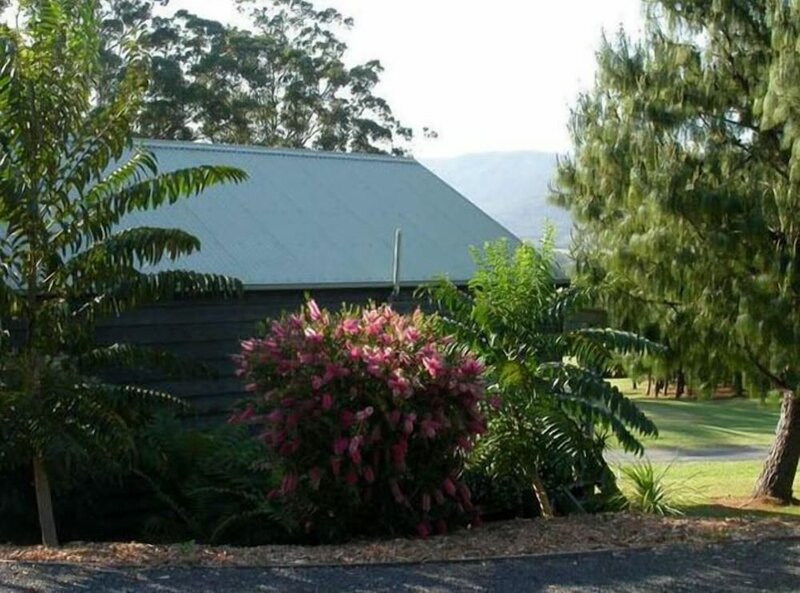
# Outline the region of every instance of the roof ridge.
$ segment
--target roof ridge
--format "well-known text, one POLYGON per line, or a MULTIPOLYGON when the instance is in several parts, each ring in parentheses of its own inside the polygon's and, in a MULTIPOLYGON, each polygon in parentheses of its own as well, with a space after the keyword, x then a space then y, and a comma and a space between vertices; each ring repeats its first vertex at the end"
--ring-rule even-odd
POLYGON ((417 160, 412 157, 404 157, 386 154, 350 153, 304 149, 278 148, 255 145, 249 145, 168 140, 141 138, 136 138, 133 143, 140 143, 146 146, 155 146, 175 150, 190 150, 226 152, 244 154, 265 154, 277 156, 324 159, 332 159, 386 162, 396 164, 416 164, 417 160))

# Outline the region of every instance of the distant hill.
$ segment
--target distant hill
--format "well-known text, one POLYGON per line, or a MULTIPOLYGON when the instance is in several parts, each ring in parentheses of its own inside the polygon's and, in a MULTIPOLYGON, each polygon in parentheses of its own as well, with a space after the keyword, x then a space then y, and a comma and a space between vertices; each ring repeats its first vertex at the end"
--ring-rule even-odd
POLYGON ((540 239, 547 222, 551 223, 555 229, 557 247, 564 248, 569 246, 572 223, 568 212, 548 203, 549 187, 555 173, 556 154, 529 151, 514 152, 480 153, 450 158, 430 159, 421 159, 422 163, 475 204, 519 237, 525 239, 540 239))

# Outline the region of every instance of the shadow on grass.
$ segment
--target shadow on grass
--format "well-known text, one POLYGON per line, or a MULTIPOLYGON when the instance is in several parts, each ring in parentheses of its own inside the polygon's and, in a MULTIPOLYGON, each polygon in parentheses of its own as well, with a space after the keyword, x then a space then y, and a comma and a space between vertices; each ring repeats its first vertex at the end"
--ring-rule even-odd
POLYGON ((800 521, 800 506, 786 506, 748 505, 746 500, 738 502, 733 502, 726 504, 719 503, 697 504, 682 507, 682 511, 689 517, 735 519, 774 519, 800 521))

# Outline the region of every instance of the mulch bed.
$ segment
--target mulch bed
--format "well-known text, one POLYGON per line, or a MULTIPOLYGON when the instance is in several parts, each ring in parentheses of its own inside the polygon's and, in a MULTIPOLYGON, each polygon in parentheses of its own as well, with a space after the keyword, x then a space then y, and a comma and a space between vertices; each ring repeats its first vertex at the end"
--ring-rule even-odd
POLYGON ((266 546, 247 548, 201 546, 192 544, 151 545, 137 543, 71 544, 58 548, 0 546, 0 562, 60 563, 110 567, 205 566, 280 566, 448 561, 612 549, 620 549, 683 544, 701 545, 726 541, 800 537, 800 521, 789 519, 670 518, 620 513, 551 519, 520 520, 492 523, 477 529, 463 530, 447 536, 425 539, 403 539, 358 541, 332 546, 266 546))

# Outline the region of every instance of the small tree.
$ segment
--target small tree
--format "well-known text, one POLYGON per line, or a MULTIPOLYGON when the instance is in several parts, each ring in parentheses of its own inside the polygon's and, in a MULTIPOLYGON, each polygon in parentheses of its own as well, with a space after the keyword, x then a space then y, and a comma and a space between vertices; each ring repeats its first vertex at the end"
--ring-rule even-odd
POLYGON ((512 253, 506 241, 493 244, 475 255, 478 270, 465 293, 444 279, 427 291, 440 308, 445 332, 453 334, 459 345, 476 353, 486 366, 498 410, 489 416, 488 434, 478 442, 474 461, 498 477, 512 477, 523 487, 532 487, 543 513, 552 513, 550 494, 570 498, 574 486, 599 486, 606 497, 617 495, 614 477, 603 458, 606 431, 614 435, 626 451, 640 454, 644 450, 636 435, 656 435, 656 427, 627 397, 603 379, 603 372, 617 363, 613 353, 657 351, 656 345, 633 334, 605 329, 563 330, 568 313, 580 304, 581 294, 557 289, 553 276, 555 261, 551 243, 546 240, 541 251, 525 244, 512 253))
POLYGON ((22 26, 0 29, 0 258, 0 317, 15 340, 4 340, 0 365, 0 463, 9 464, 26 460, 32 464, 43 544, 58 544, 50 484, 51 471, 72 459, 90 459, 99 454, 115 458, 130 449, 129 422, 139 400, 169 400, 169 396, 131 385, 110 385, 97 378, 96 369, 110 365, 154 365, 165 358, 127 346, 96 347, 93 342, 95 322, 102 316, 121 312, 141 304, 178 295, 231 293, 239 289, 236 280, 186 271, 139 271, 198 250, 198 239, 178 229, 121 227, 125 214, 157 207, 198 193, 217 183, 243 181, 245 174, 233 168, 201 167, 160 174, 154 156, 141 148, 131 149, 130 131, 146 87, 147 61, 132 44, 127 47, 125 75, 115 96, 103 108, 96 108, 92 97, 99 73, 100 45, 96 3, 92 0, 27 0, 20 3, 22 26))

